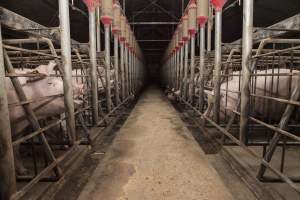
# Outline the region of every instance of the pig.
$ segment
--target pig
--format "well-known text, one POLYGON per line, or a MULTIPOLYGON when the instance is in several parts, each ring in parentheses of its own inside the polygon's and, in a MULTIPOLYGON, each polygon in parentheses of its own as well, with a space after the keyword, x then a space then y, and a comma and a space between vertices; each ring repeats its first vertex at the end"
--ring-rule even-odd
MULTIPOLYGON (((299 81, 300 77, 298 76, 293 76, 290 84, 290 76, 274 76, 256 76, 255 91, 250 92, 257 95, 266 96, 271 96, 283 99, 290 99, 289 88, 291 88, 291 92, 294 90, 299 81)), ((273 122, 278 123, 282 115, 285 110, 287 104, 272 100, 268 100, 264 98, 254 97, 254 106, 250 108, 253 116, 262 120, 268 120, 273 122), (271 110, 271 112, 267 111, 271 110)), ((221 86, 220 114, 220 117, 223 121, 225 118, 225 108, 228 108, 230 110, 236 110, 238 102, 239 96, 237 92, 239 92, 239 76, 232 76, 227 85, 227 82, 222 83, 221 86), (228 87, 228 90, 235 92, 228 92, 226 101, 226 91, 228 87)), ((213 115, 210 111, 211 111, 213 98, 213 92, 208 91, 204 92, 208 95, 208 108, 205 114, 209 116, 213 115)), ((273 73, 272 68, 268 70, 258 70, 254 73, 260 75, 269 74, 273 73)), ((288 69, 275 69, 274 73, 289 73, 292 72, 288 69)), ((238 75, 241 73, 237 71, 232 73, 234 75, 238 75)), ((300 71, 296 70, 292 70, 293 73, 300 73, 300 71)))
MULTIPOLYGON (((43 98, 42 100, 34 102, 30 104, 38 120, 44 119, 48 117, 53 116, 59 115, 65 112, 64 100, 64 96, 50 97, 56 95, 63 95, 63 82, 61 77, 51 77, 50 74, 54 73, 54 68, 57 64, 53 61, 50 61, 48 65, 42 65, 33 70, 29 69, 20 70, 16 69, 15 72, 18 74, 31 73, 35 73, 44 74, 44 79, 43 77, 38 79, 35 78, 21 77, 18 78, 21 84, 25 94, 28 100, 33 100, 38 98, 45 97, 49 96, 49 98, 43 98)), ((18 138, 21 134, 30 124, 26 117, 23 107, 18 105, 13 105, 19 103, 19 100, 12 83, 9 77, 5 79, 6 86, 9 105, 9 116, 11 125, 12 135, 13 138, 18 138)), ((16 168, 17 174, 23 174, 27 172, 23 165, 19 156, 19 148, 16 146, 15 151, 16 168)), ((74 96, 76 98, 83 94, 83 84, 78 84, 74 80, 73 84, 74 96)), ((80 103, 80 100, 75 102, 80 103)))
MULTIPOLYGON (((104 92, 104 88, 106 84, 105 73, 104 68, 102 67, 98 67, 97 73, 98 83, 98 89, 100 92, 104 92)), ((82 70, 78 69, 72 71, 73 80, 75 80, 80 84, 85 84, 86 86, 86 79, 85 77, 79 77, 81 76, 85 75, 89 75, 88 72, 82 72, 82 70), (75 76, 80 76, 78 77, 75 76)), ((112 87, 114 84, 114 70, 111 70, 111 80, 110 82, 112 87)))

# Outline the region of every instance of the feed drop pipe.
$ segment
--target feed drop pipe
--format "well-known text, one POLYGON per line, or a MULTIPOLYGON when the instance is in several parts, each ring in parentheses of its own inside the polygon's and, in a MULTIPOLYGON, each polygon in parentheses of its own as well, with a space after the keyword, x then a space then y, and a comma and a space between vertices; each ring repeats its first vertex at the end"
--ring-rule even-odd
POLYGON ((200 112, 203 112, 204 108, 204 85, 205 61, 205 27, 209 17, 209 0, 197 0, 197 22, 200 28, 200 50, 199 48, 200 56, 200 64, 199 69, 200 67, 199 74, 200 74, 199 81, 199 108, 200 112))
POLYGON ((112 24, 113 14, 113 1, 111 0, 102 0, 101 7, 101 20, 104 25, 105 35, 105 68, 106 92, 106 99, 107 109, 108 113, 110 113, 112 108, 111 91, 111 68, 110 63, 111 65, 110 56, 110 25, 112 24))
POLYGON ((91 66, 90 71, 91 83, 92 103, 92 110, 93 122, 95 126, 98 122, 99 120, 99 116, 98 109, 99 111, 98 104, 98 90, 97 71, 97 57, 96 53, 97 49, 96 36, 97 36, 96 31, 96 16, 95 9, 89 9, 89 36, 90 54, 90 58, 91 66))
POLYGON ((220 118, 220 92, 220 88, 221 80, 220 82, 221 76, 222 54, 221 50, 222 34, 222 9, 226 1, 227 0, 212 0, 212 3, 215 9, 215 50, 214 71, 214 89, 213 110, 213 115, 214 121, 218 123, 220 118))
POLYGON ((188 17, 186 13, 183 17, 183 38, 182 36, 184 43, 184 76, 183 93, 182 98, 185 100, 187 100, 187 96, 188 84, 187 80, 188 78, 188 58, 189 52, 188 54, 189 48, 189 43, 188 24, 188 17))
POLYGON ((125 83, 125 74, 124 59, 124 44, 121 40, 120 43, 120 62, 121 78, 121 97, 123 102, 126 98, 125 83))
POLYGON ((71 47, 70 30, 69 9, 69 4, 68 0, 59 0, 59 18, 60 22, 61 44, 61 53, 63 68, 63 73, 64 97, 66 114, 67 130, 71 137, 71 141, 73 144, 76 140, 75 124, 74 103, 73 99, 72 76, 72 70, 71 47))
POLYGON ((119 4, 115 3, 113 6, 114 15, 113 22, 113 26, 112 30, 114 37, 114 69, 115 87, 115 101, 116 107, 121 102, 120 99, 119 80, 119 40, 121 21, 121 9, 119 4))
POLYGON ((250 69, 252 64, 251 59, 252 55, 253 35, 253 0, 244 0, 243 3, 243 30, 242 63, 242 74, 241 97, 241 106, 240 125, 240 129, 239 138, 241 142, 245 144, 247 139, 248 126, 250 103, 250 85, 251 73, 250 69))
POLYGON ((194 81, 195 77, 195 38, 197 30, 196 19, 197 8, 195 0, 191 0, 188 9, 188 30, 191 40, 191 53, 190 70, 189 89, 189 101, 192 105, 193 103, 193 101, 195 93, 195 85, 194 81))

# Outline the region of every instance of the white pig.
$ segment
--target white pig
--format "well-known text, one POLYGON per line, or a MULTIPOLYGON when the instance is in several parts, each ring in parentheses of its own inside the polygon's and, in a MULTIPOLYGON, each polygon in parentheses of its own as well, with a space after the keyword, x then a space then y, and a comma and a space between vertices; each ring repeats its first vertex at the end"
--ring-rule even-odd
MULTIPOLYGON (((290 76, 272 76, 256 76, 255 91, 250 92, 257 95, 266 96, 271 96, 283 99, 290 99, 289 88, 291 88, 291 93, 298 83, 300 76, 293 76, 290 84, 290 76)), ((283 103, 273 100, 267 100, 263 98, 255 97, 255 105, 251 108, 254 116, 263 119, 268 119, 274 122, 278 123, 285 109, 287 104, 283 103), (267 113, 270 108, 271 112, 267 113), (266 109, 267 105, 270 107, 266 109)), ((233 76, 228 82, 221 83, 221 88, 220 115, 221 119, 225 119, 225 110, 226 106, 229 110, 236 110, 239 97, 238 93, 239 91, 239 76, 233 76), (227 95, 225 90, 229 90, 228 91, 227 95)), ((268 74, 273 74, 272 69, 267 70, 259 70, 255 73, 259 75, 268 74)), ((275 69, 273 73, 290 73, 290 69, 275 69)), ((292 73, 300 73, 300 71, 294 70, 293 69, 292 73)), ((234 75, 237 75, 241 72, 233 72, 234 75)), ((208 96, 213 95, 213 93, 209 94, 207 91, 206 93, 208 96)), ((208 102, 208 105, 212 105, 212 102, 208 102)), ((212 115, 208 110, 207 114, 212 115)), ((212 96, 208 100, 212 101, 212 96)))
MULTIPOLYGON (((63 95, 63 82, 61 77, 50 77, 56 65, 53 60, 49 65, 44 65, 40 66, 33 70, 25 69, 27 70, 15 70, 16 73, 20 74, 37 72, 46 76, 42 79, 36 80, 32 80, 32 78, 24 77, 19 77, 20 82, 22 86, 24 92, 28 100, 34 100, 42 97, 44 99, 29 103, 34 112, 38 120, 44 119, 48 117, 57 115, 61 114, 65 111, 64 100, 64 96, 50 97, 56 95, 63 95)), ((14 138, 19 137, 20 133, 30 125, 22 106, 16 105, 20 102, 12 84, 10 78, 6 78, 6 86, 8 98, 9 106, 9 111, 12 134, 14 138)), ((78 84, 74 81, 73 83, 74 97, 78 97, 83 94, 83 84, 78 84)), ((20 161, 20 158, 18 158, 18 147, 16 147, 16 168, 18 174, 23 174, 25 170, 20 161)))

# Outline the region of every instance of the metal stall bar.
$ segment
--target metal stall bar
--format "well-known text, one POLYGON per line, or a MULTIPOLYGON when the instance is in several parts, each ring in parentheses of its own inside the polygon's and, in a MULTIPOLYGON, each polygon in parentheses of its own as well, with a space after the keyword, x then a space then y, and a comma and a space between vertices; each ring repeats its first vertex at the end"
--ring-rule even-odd
MULTIPOLYGON (((36 117, 30 106, 30 104, 25 104, 23 105, 22 105, 26 114, 26 116, 31 124, 34 130, 38 130, 41 129, 40 125, 37 118, 36 117)), ((45 149, 46 154, 49 160, 53 163, 57 163, 56 159, 48 143, 46 138, 42 132, 39 136, 43 145, 45 149)), ((18 96, 20 101, 27 101, 27 100, 26 96, 18 79, 18 77, 12 77, 11 80, 18 96)), ((10 73, 15 73, 12 65, 6 52, 5 50, 4 52, 4 57, 6 65, 5 64, 6 70, 10 73)), ((61 177, 61 169, 56 164, 54 169, 57 177, 61 177)))
POLYGON ((61 51, 63 67, 63 72, 64 78, 63 76, 64 88, 64 95, 66 112, 67 120, 67 130, 72 137, 73 144, 76 140, 75 122, 74 107, 73 95, 72 80, 72 71, 71 48, 70 29, 69 8, 69 4, 68 0, 59 0, 59 17, 60 23, 61 41, 61 45, 62 53, 61 51))
POLYGON ((253 0, 245 0, 243 3, 243 35, 242 58, 242 75, 241 98, 241 106, 240 127, 240 131, 239 138, 242 143, 246 143, 247 138, 249 114, 250 114, 249 110, 250 102, 250 86, 251 72, 251 68, 252 62, 251 62, 252 52, 252 48, 253 26, 253 0))
POLYGON ((8 102, 7 97, 6 91, 4 59, 3 54, 2 38, 1 23, 0 24, 0 103, 0 160, 0 199, 10 199, 10 197, 16 190, 16 181, 13 151, 12 142, 11 130, 9 118, 8 102))
POLYGON ((91 61, 90 70, 90 74, 92 101, 92 110, 93 122, 95 126, 99 120, 99 115, 98 110, 99 112, 98 103, 98 93, 97 64, 97 57, 96 53, 97 49, 96 32, 96 16, 95 9, 91 9, 89 12, 89 33, 90 53, 90 63, 91 61))

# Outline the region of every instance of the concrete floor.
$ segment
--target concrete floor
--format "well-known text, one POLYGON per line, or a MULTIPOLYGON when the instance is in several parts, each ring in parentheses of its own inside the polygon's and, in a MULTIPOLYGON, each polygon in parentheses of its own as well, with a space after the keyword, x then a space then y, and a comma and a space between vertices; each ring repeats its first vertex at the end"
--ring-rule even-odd
POLYGON ((91 199, 120 200, 182 200, 225 200, 234 199, 215 170, 206 158, 204 153, 179 117, 176 111, 158 88, 150 87, 141 97, 139 101, 124 125, 118 133, 112 145, 106 154, 102 164, 97 167, 87 184, 80 194, 79 199, 82 200, 91 199))

